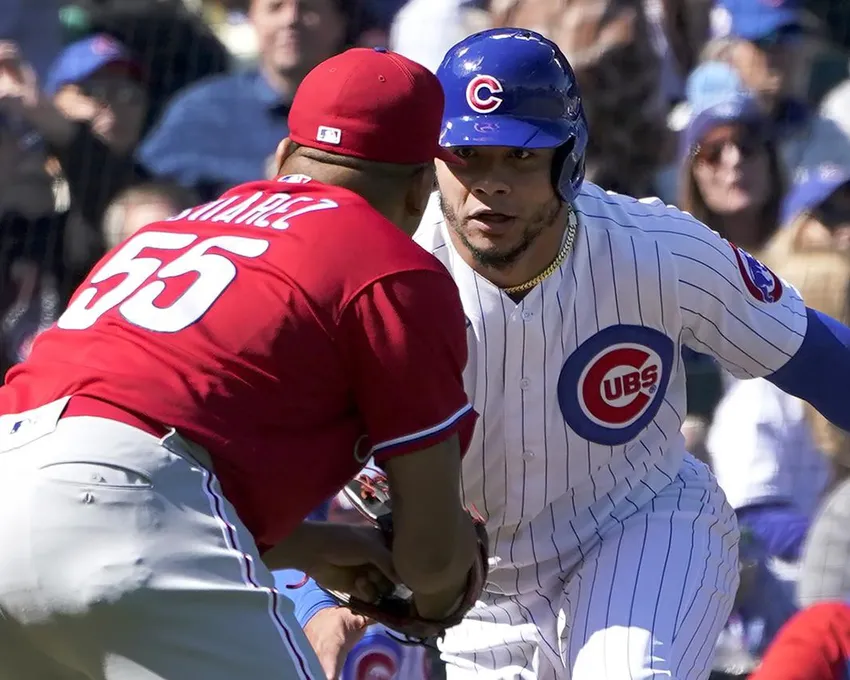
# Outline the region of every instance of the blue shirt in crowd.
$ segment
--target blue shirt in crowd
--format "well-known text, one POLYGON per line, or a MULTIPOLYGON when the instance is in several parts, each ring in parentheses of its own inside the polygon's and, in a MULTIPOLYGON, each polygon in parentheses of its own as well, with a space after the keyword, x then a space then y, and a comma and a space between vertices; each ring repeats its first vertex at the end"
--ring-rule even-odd
POLYGON ((206 199, 236 184, 259 179, 266 175, 266 165, 279 143, 288 133, 287 120, 289 101, 276 92, 258 70, 212 77, 195 84, 178 94, 170 103, 159 122, 143 142, 138 152, 138 159, 152 175, 173 180, 185 186, 199 189, 206 199))

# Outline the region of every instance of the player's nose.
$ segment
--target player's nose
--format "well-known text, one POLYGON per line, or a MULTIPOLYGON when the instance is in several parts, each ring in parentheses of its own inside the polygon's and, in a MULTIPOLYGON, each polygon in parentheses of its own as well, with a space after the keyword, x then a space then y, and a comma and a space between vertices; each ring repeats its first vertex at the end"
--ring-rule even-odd
POLYGON ((483 177, 472 183, 472 191, 475 195, 482 196, 503 196, 508 194, 512 191, 510 185, 502 179, 495 177, 483 177))

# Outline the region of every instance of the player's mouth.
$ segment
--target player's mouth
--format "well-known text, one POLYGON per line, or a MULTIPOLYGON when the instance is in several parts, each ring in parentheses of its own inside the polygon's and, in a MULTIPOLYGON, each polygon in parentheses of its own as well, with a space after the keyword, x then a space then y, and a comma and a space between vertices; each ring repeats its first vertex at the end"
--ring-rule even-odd
POLYGON ((506 233, 512 226, 516 219, 516 216, 489 210, 480 210, 474 212, 469 216, 468 220, 471 226, 483 232, 496 235, 506 233))

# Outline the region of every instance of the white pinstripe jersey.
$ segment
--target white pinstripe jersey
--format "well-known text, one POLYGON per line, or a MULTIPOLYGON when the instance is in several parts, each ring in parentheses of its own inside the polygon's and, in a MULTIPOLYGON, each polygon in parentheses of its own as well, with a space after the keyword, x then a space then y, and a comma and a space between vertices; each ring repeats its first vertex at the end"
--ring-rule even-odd
MULTIPOLYGON (((451 244, 435 195, 414 238, 446 265, 457 282, 469 322, 470 357, 465 376, 467 392, 480 417, 463 465, 464 500, 488 518, 488 529, 516 533, 550 507, 552 534, 556 524, 603 521, 590 508, 613 507, 640 485, 660 490, 676 474, 686 453, 679 430, 687 407, 681 344, 714 356, 737 377, 765 376, 782 366, 801 344, 806 325, 805 308, 796 291, 773 276, 768 269, 688 215, 655 199, 638 200, 606 192, 587 182, 574 204, 580 226, 573 252, 557 272, 535 288, 518 304, 466 265, 451 244)), ((502 563, 519 559, 502 555, 502 563)))

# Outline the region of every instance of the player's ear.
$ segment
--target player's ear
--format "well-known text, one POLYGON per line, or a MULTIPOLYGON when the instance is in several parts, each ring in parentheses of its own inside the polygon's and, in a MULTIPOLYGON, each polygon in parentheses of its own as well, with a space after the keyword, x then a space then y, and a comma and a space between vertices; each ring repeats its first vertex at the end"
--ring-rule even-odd
POLYGON ((412 217, 420 218, 424 213, 434 185, 434 176, 435 170, 433 164, 428 164, 420 169, 413 175, 409 184, 406 200, 406 211, 412 217))
POLYGON ((298 145, 288 137, 286 137, 279 143, 275 153, 274 160, 277 171, 276 174, 280 175, 284 163, 294 152, 298 145))

